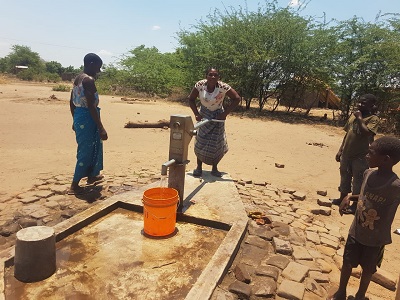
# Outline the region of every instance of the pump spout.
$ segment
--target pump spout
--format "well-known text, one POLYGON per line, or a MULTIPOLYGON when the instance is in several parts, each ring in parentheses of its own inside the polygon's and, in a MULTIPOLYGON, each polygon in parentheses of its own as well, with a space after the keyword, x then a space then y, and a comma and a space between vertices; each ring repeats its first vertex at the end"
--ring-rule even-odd
POLYGON ((163 164, 162 163, 161 172, 162 177, 163 175, 167 175, 167 171, 168 167, 176 163, 175 159, 172 159, 168 161, 163 164))

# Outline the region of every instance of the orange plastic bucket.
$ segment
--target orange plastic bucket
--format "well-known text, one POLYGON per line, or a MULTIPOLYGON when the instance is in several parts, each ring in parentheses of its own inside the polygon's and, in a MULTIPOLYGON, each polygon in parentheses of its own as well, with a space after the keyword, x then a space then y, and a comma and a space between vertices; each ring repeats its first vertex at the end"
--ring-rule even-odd
POLYGON ((179 200, 178 191, 172 188, 155 187, 144 191, 143 196, 144 233, 151 236, 162 237, 171 234, 175 231, 176 220, 177 204, 179 200))

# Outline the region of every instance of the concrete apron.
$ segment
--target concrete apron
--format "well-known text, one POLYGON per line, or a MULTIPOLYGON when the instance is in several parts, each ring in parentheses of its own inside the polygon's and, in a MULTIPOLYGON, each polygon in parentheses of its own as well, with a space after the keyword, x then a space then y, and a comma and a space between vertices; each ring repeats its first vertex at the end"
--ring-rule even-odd
POLYGON ((60 299, 67 297, 81 297, 97 295, 96 299, 119 299, 123 298, 158 299, 209 299, 217 285, 222 279, 236 255, 246 231, 248 218, 233 180, 227 174, 220 178, 213 177, 207 172, 203 172, 203 179, 198 179, 186 174, 183 213, 178 213, 176 226, 177 232, 174 236, 161 239, 148 238, 142 234, 143 224, 143 211, 142 196, 144 191, 150 188, 160 186, 158 182, 121 194, 116 195, 55 226, 57 246, 57 271, 49 278, 36 283, 24 284, 13 278, 14 247, 10 248, 7 254, 0 262, 4 267, 0 268, 0 299, 14 298, 39 299, 51 295, 53 299, 59 299, 54 295, 60 295, 60 299))

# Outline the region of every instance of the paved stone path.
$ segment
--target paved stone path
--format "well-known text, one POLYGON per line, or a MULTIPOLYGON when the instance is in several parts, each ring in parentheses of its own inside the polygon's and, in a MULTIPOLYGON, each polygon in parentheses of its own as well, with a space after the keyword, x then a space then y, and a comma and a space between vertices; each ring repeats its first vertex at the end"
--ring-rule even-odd
MULTIPOLYGON (((252 182, 252 180, 238 180, 236 185, 249 217, 248 232, 240 248, 230 269, 212 296, 212 300, 249 299, 325 299, 332 282, 338 283, 343 252, 344 236, 338 227, 330 223, 331 204, 324 191, 319 191, 315 201, 305 201, 307 194, 288 188, 279 188, 265 182, 252 182)), ((129 175, 107 175, 103 183, 94 187, 90 194, 79 197, 65 194, 71 182, 71 177, 66 175, 48 176, 44 175, 38 178, 34 186, 29 190, 8 198, 0 198, 0 258, 2 252, 14 245, 16 232, 22 228, 39 225, 52 226, 111 196, 160 180, 160 175, 145 168, 135 174, 129 175)), ((396 288, 396 277, 380 269, 374 281, 389 289, 396 288)), ((360 276, 360 271, 355 269, 354 276, 360 276)), ((383 298, 370 296, 370 300, 383 298)))
MULTIPOLYGON (((332 224, 331 211, 331 202, 325 197, 326 191, 316 191, 320 195, 315 197, 315 201, 304 201, 306 197, 304 193, 288 188, 279 188, 264 182, 253 182, 249 180, 239 180, 236 185, 250 219, 249 223, 248 232, 228 273, 213 294, 212 300, 251 299, 284 299, 297 300, 302 299, 309 300, 326 299, 329 293, 334 292, 339 280, 345 238, 348 231, 342 233, 339 227, 332 224)), ((396 277, 380 269, 373 280, 389 289, 393 290, 396 285, 396 277)), ((360 277, 360 269, 355 269, 353 273, 355 277, 360 277)), ((383 299, 382 297, 369 295, 369 299, 383 299)))
POLYGON ((35 185, 30 189, 8 198, 0 198, 0 258, 2 251, 14 245, 16 232, 22 228, 40 225, 53 226, 113 195, 125 192, 161 179, 160 175, 146 169, 141 169, 137 174, 127 175, 123 174, 109 175, 105 176, 104 182, 96 186, 88 186, 94 190, 86 195, 78 196, 66 194, 73 177, 66 175, 51 176, 43 175, 37 178, 35 185))

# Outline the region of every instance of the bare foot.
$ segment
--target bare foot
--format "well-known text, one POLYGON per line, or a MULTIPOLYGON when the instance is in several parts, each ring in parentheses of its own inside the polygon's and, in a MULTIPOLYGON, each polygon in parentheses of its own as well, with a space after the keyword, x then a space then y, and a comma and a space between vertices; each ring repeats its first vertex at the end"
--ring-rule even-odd
POLYGON ((347 296, 346 297, 346 293, 342 293, 338 291, 331 296, 326 299, 327 300, 346 300, 347 296))
POLYGON ((95 185, 100 183, 103 182, 104 176, 102 175, 98 175, 93 177, 88 177, 87 182, 87 184, 91 185, 95 185))
POLYGON ((200 177, 202 174, 202 169, 197 168, 193 170, 193 176, 196 177, 200 177))
POLYGON ((222 173, 217 170, 212 170, 211 172, 211 176, 212 175, 216 177, 222 177, 222 173))
POLYGON ((71 187, 68 191, 68 195, 82 195, 86 194, 90 192, 90 189, 83 188, 83 187, 78 186, 76 187, 71 187))

